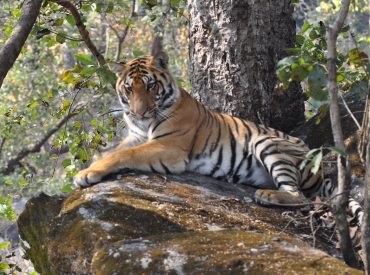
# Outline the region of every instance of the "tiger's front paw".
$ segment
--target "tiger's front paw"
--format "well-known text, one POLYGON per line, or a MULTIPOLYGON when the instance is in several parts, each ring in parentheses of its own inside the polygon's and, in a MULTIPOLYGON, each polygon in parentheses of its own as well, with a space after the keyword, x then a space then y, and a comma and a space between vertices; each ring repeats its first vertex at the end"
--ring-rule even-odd
POLYGON ((94 170, 90 168, 88 168, 78 172, 76 176, 75 175, 74 180, 73 182, 75 186, 80 187, 84 187, 91 186, 92 184, 100 182, 101 180, 105 175, 105 174, 99 171, 94 170))

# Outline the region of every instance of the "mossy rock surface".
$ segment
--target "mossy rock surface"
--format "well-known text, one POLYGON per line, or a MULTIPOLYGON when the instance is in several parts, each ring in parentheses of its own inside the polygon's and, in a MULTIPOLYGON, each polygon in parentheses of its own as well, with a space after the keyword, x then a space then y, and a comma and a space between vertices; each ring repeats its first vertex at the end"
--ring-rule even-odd
MULTIPOLYGON (((349 268, 342 262, 317 249, 312 248, 299 237, 307 233, 288 224, 281 211, 259 206, 252 202, 253 189, 231 184, 191 174, 167 177, 156 175, 128 173, 118 180, 110 180, 82 190, 76 190, 65 197, 59 196, 50 197, 42 194, 30 200, 18 220, 21 238, 25 241, 26 253, 41 274, 289 274, 356 274, 357 271, 349 268)), ((320 245, 320 239, 315 241, 320 245)))

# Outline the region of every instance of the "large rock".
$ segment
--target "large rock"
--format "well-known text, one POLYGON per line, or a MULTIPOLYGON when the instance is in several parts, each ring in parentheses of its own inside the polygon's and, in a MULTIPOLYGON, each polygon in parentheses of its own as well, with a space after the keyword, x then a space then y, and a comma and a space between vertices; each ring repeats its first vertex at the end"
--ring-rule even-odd
MULTIPOLYGON (((32 261, 36 269, 42 274, 214 274, 350 274, 361 273, 348 267, 340 261, 319 250, 311 248, 302 238, 308 236, 311 232, 297 228, 281 215, 282 211, 258 206, 251 201, 253 189, 191 174, 179 176, 166 176, 128 173, 119 180, 110 180, 82 190, 76 190, 65 197, 58 196, 50 197, 42 194, 30 200, 18 220, 19 231, 26 248, 26 254, 32 261)), ((324 247, 325 243, 316 238, 316 245, 324 247)))

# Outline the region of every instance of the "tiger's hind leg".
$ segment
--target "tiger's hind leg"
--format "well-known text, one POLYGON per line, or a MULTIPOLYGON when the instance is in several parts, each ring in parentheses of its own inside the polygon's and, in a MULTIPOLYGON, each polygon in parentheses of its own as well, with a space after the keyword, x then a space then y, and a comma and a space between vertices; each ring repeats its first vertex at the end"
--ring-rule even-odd
POLYGON ((255 200, 260 203, 266 205, 273 205, 285 207, 300 207, 308 202, 299 187, 301 180, 301 173, 298 167, 298 164, 302 156, 306 155, 306 147, 300 144, 296 144, 296 140, 287 140, 277 137, 261 137, 255 141, 254 153, 256 157, 268 172, 278 190, 262 189, 258 189, 255 193, 255 200))

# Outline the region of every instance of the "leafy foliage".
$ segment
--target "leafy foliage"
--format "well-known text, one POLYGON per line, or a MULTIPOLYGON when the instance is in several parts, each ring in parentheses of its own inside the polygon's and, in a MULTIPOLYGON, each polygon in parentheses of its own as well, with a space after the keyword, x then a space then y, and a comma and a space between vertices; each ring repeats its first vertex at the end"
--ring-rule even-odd
MULTIPOLYGON (((77 171, 88 164, 93 155, 97 154, 109 144, 118 142, 124 127, 114 89, 116 75, 110 70, 108 65, 100 66, 96 60, 87 49, 80 36, 73 17, 63 8, 55 3, 45 1, 39 18, 19 58, 5 80, 0 95, 0 167, 4 167, 8 160, 20 152, 22 148, 26 148, 40 140, 48 130, 64 117, 73 112, 79 112, 47 141, 39 153, 29 155, 21 162, 22 166, 9 175, 0 174, 0 217, 12 219, 16 216, 12 208, 12 201, 24 196, 28 197, 38 191, 50 193, 72 191, 71 179, 77 171)), ((151 41, 156 34, 163 34, 164 42, 177 78, 182 80, 186 79, 187 39, 185 1, 170 1, 167 7, 157 2, 122 0, 94 1, 72 1, 78 9, 93 41, 108 63, 115 57, 118 39, 113 29, 122 34, 127 26, 128 33, 122 47, 121 60, 127 59, 149 53, 151 41), (135 1, 139 8, 135 9, 134 16, 130 15, 135 1)), ((0 45, 9 37, 20 15, 23 1, 6 1, 0 2, 0 45)), ((187 85, 188 81, 181 81, 187 85)))
MULTIPOLYGON (((310 118, 314 113, 319 113, 321 118, 328 110, 328 94, 326 85, 327 81, 327 76, 326 65, 327 61, 326 56, 327 47, 326 42, 326 27, 323 21, 311 24, 306 21, 303 25, 300 32, 296 37, 296 48, 290 48, 286 50, 290 55, 279 61, 277 72, 278 79, 281 81, 283 89, 287 89, 290 83, 293 81, 303 82, 304 93, 306 94, 310 107, 307 114, 310 118)), ((356 47, 346 51, 339 52, 337 56, 337 66, 338 74, 337 79, 338 87, 340 92, 359 92, 365 95, 367 84, 367 73, 368 55, 362 50, 356 47)), ((348 38, 349 29, 347 25, 340 34, 342 39, 348 38)))

